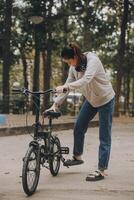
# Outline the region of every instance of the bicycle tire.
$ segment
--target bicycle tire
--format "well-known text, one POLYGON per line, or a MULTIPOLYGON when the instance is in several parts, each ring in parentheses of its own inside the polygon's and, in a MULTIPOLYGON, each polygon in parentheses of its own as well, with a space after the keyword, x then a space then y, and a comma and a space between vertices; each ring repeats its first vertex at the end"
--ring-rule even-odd
POLYGON ((53 176, 56 176, 58 173, 60 168, 61 152, 61 148, 60 141, 58 137, 55 137, 53 141, 52 139, 50 150, 51 154, 50 160, 49 158, 49 163, 50 171, 53 176))
POLYGON ((30 146, 28 149, 28 150, 23 161, 22 176, 22 183, 24 192, 29 196, 33 194, 35 192, 38 185, 40 174, 40 161, 38 153, 38 149, 33 146, 30 146), (30 181, 30 177, 31 175, 31 179, 30 181), (31 180, 31 184, 30 186, 30 182, 31 180))

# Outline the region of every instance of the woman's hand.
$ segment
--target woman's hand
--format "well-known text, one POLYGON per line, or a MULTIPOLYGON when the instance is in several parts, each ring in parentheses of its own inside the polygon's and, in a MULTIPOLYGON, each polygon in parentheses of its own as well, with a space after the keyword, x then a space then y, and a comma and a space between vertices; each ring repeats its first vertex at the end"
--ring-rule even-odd
POLYGON ((56 92, 59 93, 66 93, 68 90, 68 86, 66 85, 63 85, 56 87, 56 92))
POLYGON ((44 111, 44 113, 48 111, 54 111, 55 112, 59 110, 57 105, 56 104, 55 102, 50 108, 44 111))

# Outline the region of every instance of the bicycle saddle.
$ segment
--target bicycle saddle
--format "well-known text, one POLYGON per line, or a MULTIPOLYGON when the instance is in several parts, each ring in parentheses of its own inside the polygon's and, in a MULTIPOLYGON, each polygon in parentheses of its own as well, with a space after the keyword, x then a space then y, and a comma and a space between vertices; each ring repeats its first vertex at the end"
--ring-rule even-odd
POLYGON ((42 114, 44 114, 44 118, 45 117, 57 118, 61 116, 61 112, 55 112, 52 110, 48 110, 50 111, 46 111, 42 114))

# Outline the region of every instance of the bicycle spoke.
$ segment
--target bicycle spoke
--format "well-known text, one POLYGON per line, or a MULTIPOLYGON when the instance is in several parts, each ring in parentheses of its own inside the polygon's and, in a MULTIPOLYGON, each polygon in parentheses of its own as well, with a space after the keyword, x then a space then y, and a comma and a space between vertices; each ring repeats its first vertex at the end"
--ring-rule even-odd
POLYGON ((55 139, 52 143, 51 146, 52 144, 51 151, 52 157, 50 161, 50 171, 54 177, 55 176, 59 173, 58 172, 60 167, 60 142, 58 138, 56 136, 55 139))
POLYGON ((27 155, 24 160, 23 169, 22 179, 23 183, 23 188, 26 193, 26 194, 31 195, 35 192, 38 182, 40 173, 40 170, 37 157, 37 153, 35 149, 31 146, 28 150, 27 155))

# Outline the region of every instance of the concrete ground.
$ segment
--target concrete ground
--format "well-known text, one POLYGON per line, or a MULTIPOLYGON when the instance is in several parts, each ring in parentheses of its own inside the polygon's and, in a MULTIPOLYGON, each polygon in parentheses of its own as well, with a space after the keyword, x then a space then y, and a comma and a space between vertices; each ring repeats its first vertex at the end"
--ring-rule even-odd
MULTIPOLYGON (((86 137, 85 142, 85 146, 83 158, 85 162, 83 165, 79 166, 70 167, 69 169, 61 166, 60 171, 57 177, 52 177, 47 169, 42 168, 41 173, 40 179, 37 191, 34 195, 28 198, 35 200, 101 200, 134 200, 134 125, 133 121, 125 121, 124 119, 123 123, 119 121, 115 121, 113 127, 113 136, 111 157, 109 165, 108 176, 104 180, 97 182, 86 182, 85 179, 86 175, 91 171, 97 169, 98 140, 98 128, 89 128, 86 137)), ((22 159, 27 149, 29 143, 32 138, 28 135, 17 135, 19 136, 0 137, 0 200, 25 200, 27 197, 23 191, 21 181, 22 159)), ((62 146, 67 145, 70 147, 70 155, 65 157, 72 157, 71 151, 72 153, 73 141, 72 130, 68 130, 66 131, 56 132, 60 138, 62 146)))

